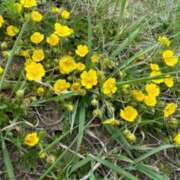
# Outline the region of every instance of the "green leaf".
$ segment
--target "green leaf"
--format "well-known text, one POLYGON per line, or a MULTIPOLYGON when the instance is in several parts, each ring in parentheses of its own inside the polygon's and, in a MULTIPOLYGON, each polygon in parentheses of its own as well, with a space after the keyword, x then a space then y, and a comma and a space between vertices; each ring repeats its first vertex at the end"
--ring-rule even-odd
POLYGON ((14 170, 10 159, 8 151, 6 145, 2 136, 1 135, 2 141, 2 146, 3 158, 6 170, 7 170, 7 174, 10 180, 15 180, 16 179, 15 176, 14 170))
POLYGON ((105 160, 100 157, 95 156, 91 155, 90 156, 90 157, 100 163, 109 168, 113 171, 119 174, 120 175, 121 175, 129 180, 138 180, 138 178, 137 178, 133 175, 130 173, 126 171, 122 168, 118 166, 107 160, 105 160))

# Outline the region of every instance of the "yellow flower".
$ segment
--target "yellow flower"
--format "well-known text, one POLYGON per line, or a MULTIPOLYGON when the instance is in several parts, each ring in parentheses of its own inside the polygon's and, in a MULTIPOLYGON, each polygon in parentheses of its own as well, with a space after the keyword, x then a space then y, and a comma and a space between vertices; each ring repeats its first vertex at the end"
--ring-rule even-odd
POLYGON ((157 84, 163 83, 164 81, 164 79, 163 78, 159 78, 158 76, 161 76, 162 72, 161 74, 161 71, 153 71, 150 73, 150 77, 155 77, 153 78, 157 77, 157 78, 158 79, 154 79, 151 81, 157 84))
POLYGON ((19 30, 16 26, 10 25, 9 25, 6 30, 7 35, 12 37, 16 36, 16 35, 19 31, 19 30))
POLYGON ((15 3, 15 7, 17 12, 20 13, 22 10, 22 5, 19 3, 15 3))
POLYGON ((5 70, 1 67, 3 66, 0 66, 0 75, 2 75, 4 71, 5 70))
POLYGON ((89 50, 88 46, 86 45, 78 45, 76 51, 75 51, 78 56, 83 57, 84 57, 88 54, 89 50))
POLYGON ((56 81, 53 87, 55 93, 58 94, 59 94, 64 91, 68 91, 67 90, 70 86, 70 82, 69 84, 66 80, 62 79, 60 79, 56 81))
POLYGON ((33 51, 32 60, 36 62, 38 62, 42 61, 45 57, 43 49, 34 49, 33 51))
POLYGON ((169 47, 171 42, 170 41, 166 36, 159 36, 158 39, 158 41, 161 45, 169 47))
POLYGON ((31 41, 36 44, 38 44, 44 39, 44 35, 39 32, 36 32, 32 34, 31 37, 31 41))
POLYGON ((45 92, 45 89, 43 87, 39 87, 39 89, 38 87, 36 91, 39 96, 43 96, 45 92))
POLYGON ((39 11, 32 11, 31 16, 31 17, 34 22, 38 22, 42 21, 43 16, 42 15, 39 11))
POLYGON ((76 65, 76 69, 79 71, 83 71, 85 68, 86 67, 85 64, 81 63, 77 63, 76 65))
POLYGON ((170 50, 165 50, 162 55, 163 59, 167 66, 168 66, 172 67, 176 65, 178 61, 178 57, 174 54, 174 51, 170 50))
POLYGON ((138 114, 137 110, 133 107, 132 106, 128 106, 126 107, 122 110, 120 112, 120 117, 125 120, 129 122, 134 122, 136 119, 138 115, 138 114))
POLYGON ((153 83, 150 83, 146 85, 145 88, 146 91, 148 95, 153 96, 157 97, 155 96, 159 96, 160 92, 160 90, 159 86, 153 83))
POLYGON ((54 28, 55 26, 55 32, 58 36, 63 37, 67 37, 71 35, 71 33, 72 35, 74 31, 72 31, 74 30, 65 25, 63 25, 59 23, 55 23, 54 28))
POLYGON ((99 61, 100 55, 96 54, 93 54, 91 57, 91 62, 94 63, 98 63, 99 61))
POLYGON ((70 17, 70 12, 66 10, 63 10, 61 13, 61 17, 64 19, 69 19, 70 17))
POLYGON ((25 67, 26 74, 26 78, 31 81, 33 80, 37 81, 41 81, 42 77, 46 76, 45 75, 45 70, 42 64, 34 62, 32 62, 28 63, 25 67))
POLYGON ((91 69, 88 71, 83 71, 81 74, 81 83, 86 89, 90 89, 97 84, 97 72, 95 70, 91 69))
POLYGON ((129 142, 135 142, 136 141, 136 137, 135 134, 134 134, 130 132, 131 133, 126 134, 126 137, 129 142))
POLYGON ((24 144, 28 145, 28 146, 32 147, 36 146, 39 142, 39 137, 37 133, 38 132, 34 132, 27 134, 24 139, 24 144))
POLYGON ((47 40, 46 38, 48 44, 52 46, 54 46, 58 45, 59 41, 59 37, 54 33, 52 33, 48 38, 47 36, 47 40))
POLYGON ((76 68, 76 63, 73 58, 74 57, 68 56, 63 56, 59 61, 59 69, 62 74, 68 74, 75 70, 76 68))
POLYGON ((21 3, 23 7, 28 8, 30 8, 34 6, 37 6, 37 4, 36 0, 20 0, 20 4, 21 3))
POLYGON ((104 94, 109 96, 110 95, 114 94, 117 90, 116 83, 116 79, 114 78, 109 78, 104 82, 103 87, 103 92, 104 94))
POLYGON ((154 107, 157 103, 156 97, 152 95, 148 94, 150 95, 145 96, 144 98, 144 102, 147 106, 152 107, 154 107))
POLYGON ((133 96, 137 101, 142 102, 143 101, 145 96, 141 90, 133 90, 132 93, 133 96))
POLYGON ((174 86, 174 81, 172 76, 167 76, 164 80, 165 85, 170 88, 174 86))
POLYGON ((174 136, 174 141, 176 145, 180 145, 180 133, 179 131, 175 137, 174 136))
POLYGON ((151 70, 154 71, 160 71, 160 68, 158 64, 152 63, 150 65, 151 70))
POLYGON ((0 29, 2 27, 4 23, 4 19, 2 15, 0 15, 0 29))
POLYGON ((164 117, 166 118, 170 116, 175 113, 177 106, 175 103, 169 103, 165 106, 164 111, 164 117))
POLYGON ((108 119, 102 122, 102 124, 106 125, 110 125, 117 126, 121 123, 119 121, 113 118, 109 119, 108 119))
POLYGON ((52 7, 51 12, 56 14, 60 13, 60 9, 57 7, 52 7))
POLYGON ((79 92, 81 89, 81 84, 77 82, 74 82, 71 86, 71 91, 75 92, 79 92))

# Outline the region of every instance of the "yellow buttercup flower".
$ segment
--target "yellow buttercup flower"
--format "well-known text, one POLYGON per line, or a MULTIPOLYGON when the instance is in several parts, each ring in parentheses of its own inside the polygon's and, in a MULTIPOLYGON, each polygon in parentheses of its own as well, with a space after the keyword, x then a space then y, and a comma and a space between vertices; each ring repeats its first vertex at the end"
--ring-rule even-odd
POLYGON ((51 46, 55 46, 59 44, 59 37, 54 33, 51 34, 51 35, 47 37, 47 43, 51 46))
POLYGON ((26 78, 31 81, 33 80, 36 81, 41 81, 42 79, 45 75, 45 70, 42 64, 34 62, 32 62, 28 63, 25 67, 26 74, 26 78))
POLYGON ((55 28, 55 32, 58 36, 63 37, 67 37, 73 34, 74 31, 72 31, 74 30, 65 25, 63 25, 59 23, 55 23, 54 28, 55 28))
POLYGON ((22 10, 22 4, 18 3, 15 3, 15 7, 17 12, 20 13, 22 10))
POLYGON ((2 27, 4 23, 4 19, 2 15, 0 15, 0 29, 2 27))
POLYGON ((119 121, 113 118, 109 119, 108 119, 102 122, 102 124, 106 125, 110 125, 117 126, 121 123, 119 121))
POLYGON ((38 11, 32 11, 31 15, 31 19, 35 22, 39 22, 42 21, 43 17, 41 13, 38 11))
POLYGON ((172 76, 166 76, 168 77, 164 78, 164 82, 166 86, 170 88, 174 86, 174 81, 172 76))
POLYGON ((167 66, 173 67, 174 66, 178 63, 178 58, 175 54, 174 51, 170 50, 165 50, 162 55, 163 59, 167 66))
POLYGON ((74 57, 68 56, 63 56, 59 61, 59 67, 60 73, 64 74, 68 74, 75 70, 76 68, 76 63, 73 58, 74 57))
POLYGON ((100 55, 96 54, 93 54, 91 57, 91 62, 94 63, 98 63, 100 58, 100 55))
POLYGON ((135 99, 140 102, 142 102, 143 101, 145 96, 143 92, 140 90, 132 90, 132 94, 135 99))
POLYGON ((38 132, 34 132, 27 134, 24 139, 24 144, 28 145, 29 147, 33 147, 37 145, 39 142, 39 137, 37 133, 38 132))
POLYGON ((43 49, 34 49, 33 51, 32 60, 36 62, 38 62, 42 61, 45 57, 43 49))
POLYGON ((36 44, 39 44, 42 40, 43 42, 44 36, 44 35, 39 32, 36 32, 32 34, 31 37, 31 41, 36 44))
POLYGON ((148 94, 150 95, 145 96, 144 98, 144 102, 147 106, 152 107, 156 106, 157 102, 156 97, 152 95, 148 94))
POLYGON ((53 87, 54 92, 57 94, 59 94, 64 91, 68 91, 67 90, 70 86, 70 82, 69 84, 66 80, 62 79, 60 79, 56 81, 53 87))
POLYGON ((165 106, 164 111, 164 117, 166 118, 170 116, 175 113, 177 106, 175 103, 169 103, 165 106))
POLYGON ((76 66, 76 70, 81 71, 82 71, 86 68, 85 64, 81 63, 77 63, 76 66))
POLYGON ((137 110, 133 107, 132 106, 128 106, 126 107, 122 110, 120 110, 120 117, 125 120, 129 122, 134 122, 136 119, 138 115, 138 114, 137 110))
POLYGON ((71 86, 71 91, 75 92, 79 92, 81 89, 81 84, 77 82, 74 82, 71 86))
POLYGON ((70 17, 70 12, 66 10, 63 10, 61 13, 61 17, 64 19, 69 19, 70 17))
POLYGON ((153 83, 150 83, 146 85, 145 88, 146 91, 148 95, 153 96, 157 97, 155 96, 159 96, 160 92, 160 90, 159 86, 153 83))
POLYGON ((37 6, 37 0, 20 0, 20 2, 24 8, 30 8, 36 6, 37 6))
POLYGON ((117 90, 116 83, 116 79, 114 78, 108 78, 103 84, 103 92, 104 94, 109 96, 110 95, 114 94, 117 90))
POLYGON ((88 46, 86 45, 78 45, 76 51, 75 51, 78 56, 83 57, 84 57, 88 54, 89 50, 88 46))
POLYGON ((173 142, 177 145, 180 145, 180 132, 178 132, 176 136, 175 136, 173 140, 175 141, 173 142))
POLYGON ((152 63, 150 65, 151 70, 154 71, 160 71, 160 68, 158 64, 152 63))
POLYGON ((91 69, 88 71, 84 71, 82 72, 80 78, 81 76, 81 83, 86 89, 90 89, 97 84, 97 72, 95 70, 91 69))
POLYGON ((169 37, 163 36, 159 36, 158 39, 158 41, 161 45, 169 47, 171 42, 170 41, 168 38, 169 37))
POLYGON ((10 25, 9 25, 6 30, 7 35, 12 37, 16 36, 16 35, 19 31, 19 30, 16 26, 10 25))

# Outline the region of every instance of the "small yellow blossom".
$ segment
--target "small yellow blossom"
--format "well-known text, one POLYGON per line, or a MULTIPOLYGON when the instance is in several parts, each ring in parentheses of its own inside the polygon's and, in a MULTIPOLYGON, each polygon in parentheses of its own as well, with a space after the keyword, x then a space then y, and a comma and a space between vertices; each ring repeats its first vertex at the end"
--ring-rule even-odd
POLYGON ((178 63, 178 58, 175 54, 174 51, 170 50, 165 50, 162 55, 163 59, 167 66, 173 67, 174 66, 178 63))
POLYGON ((0 75, 2 75, 4 71, 4 70, 2 66, 0 66, 0 75))
POLYGON ((44 95, 45 91, 46 90, 42 87, 38 87, 40 88, 37 88, 36 93, 37 91, 37 95, 42 96, 44 95))
POLYGON ((159 86, 153 83, 150 83, 146 85, 145 88, 146 91, 148 95, 156 97, 157 95, 158 97, 160 93, 160 89, 159 86))
POLYGON ((108 96, 113 94, 116 93, 117 89, 116 84, 116 79, 114 78, 109 78, 104 82, 103 87, 103 92, 105 95, 109 95, 108 96))
POLYGON ((135 142, 136 141, 136 137, 135 134, 134 134, 130 132, 131 133, 126 134, 126 137, 129 142, 135 142))
POLYGON ((43 42, 44 36, 44 35, 39 32, 36 32, 32 34, 31 37, 31 41, 36 44, 39 44, 42 40, 43 42))
POLYGON ((145 96, 141 90, 133 90, 132 93, 133 96, 137 101, 142 102, 143 101, 145 96))
POLYGON ((167 76, 164 80, 164 82, 167 87, 172 88, 174 85, 174 81, 172 76, 167 76))
POLYGON ((86 67, 85 64, 81 63, 77 63, 76 65, 76 69, 79 71, 83 71, 86 67))
POLYGON ((164 117, 166 118, 170 116, 175 113, 177 106, 175 103, 169 103, 165 106, 164 111, 164 117))
POLYGON ((39 137, 37 133, 38 132, 34 132, 27 134, 24 139, 24 144, 28 145, 29 147, 33 147, 37 145, 39 142, 39 137))
POLYGON ((91 62, 94 63, 94 64, 99 62, 100 57, 101 56, 97 54, 93 54, 91 57, 91 62))
POLYGON ((122 110, 120 110, 120 117, 125 120, 129 122, 134 122, 136 119, 138 115, 138 114, 137 110, 133 107, 132 106, 128 106, 126 107, 122 110))
POLYGON ((166 36, 159 36, 158 39, 158 41, 161 45, 169 47, 171 42, 170 41, 166 36))
POLYGON ((81 89, 81 84, 77 82, 74 82, 71 86, 71 91, 75 92, 79 92, 81 89))
POLYGON ((177 145, 180 145, 180 132, 178 132, 176 136, 175 136, 173 140, 175 141, 173 142, 177 145))
POLYGON ((88 46, 86 45, 78 45, 76 51, 75 51, 78 56, 83 57, 84 57, 88 54, 89 50, 88 46))
POLYGON ((19 30, 16 26, 10 25, 9 25, 6 30, 7 35, 12 37, 16 36, 16 35, 19 31, 19 30))
POLYGON ((66 10, 63 10, 61 13, 61 17, 64 19, 69 19, 70 17, 70 12, 66 10))
POLYGON ((64 74, 68 74, 75 70, 76 68, 76 63, 74 59, 73 58, 73 57, 66 55, 68 56, 63 56, 59 61, 59 67, 60 73, 64 74))
POLYGON ((26 78, 31 81, 33 80, 36 81, 41 81, 42 79, 45 75, 45 70, 42 64, 34 62, 32 62, 28 63, 25 67, 26 74, 26 78))
POLYGON ((59 94, 64 91, 68 91, 67 90, 70 86, 70 82, 69 84, 66 80, 62 79, 60 79, 56 81, 53 87, 55 93, 58 94, 59 94))
POLYGON ((4 19, 2 15, 0 15, 0 29, 2 27, 4 23, 4 19))
POLYGON ((38 62, 42 61, 45 57, 43 49, 34 49, 33 51, 32 60, 36 62, 38 62))
POLYGON ((102 124, 107 125, 109 125, 118 126, 120 123, 121 122, 113 118, 109 119, 108 119, 102 122, 102 124))
POLYGON ((150 65, 151 70, 154 71, 160 71, 160 68, 158 64, 152 63, 150 65))
POLYGON ((81 78, 81 83, 86 89, 90 89, 97 84, 97 72, 95 70, 91 69, 88 71, 83 71, 80 76, 81 78))
POLYGON ((52 13, 56 14, 60 13, 60 8, 56 7, 52 7, 51 10, 52 13))
POLYGON ((65 25, 63 25, 59 23, 55 23, 54 28, 55 28, 55 32, 58 36, 63 37, 67 37, 73 34, 74 31, 72 31, 74 30, 65 25))
POLYGON ((37 6, 37 0, 20 0, 21 5, 25 8, 31 8, 32 7, 37 6))
POLYGON ((53 33, 49 36, 48 36, 46 40, 49 45, 51 46, 55 46, 59 44, 59 37, 54 33, 53 33))
POLYGON ((156 97, 152 95, 148 94, 150 95, 145 96, 144 98, 144 102, 147 106, 152 107, 156 106, 157 102, 156 97))
POLYGON ((41 13, 38 11, 33 11, 32 10, 31 17, 34 22, 38 22, 42 21, 43 17, 41 13))

